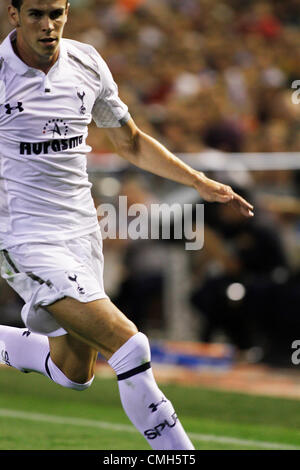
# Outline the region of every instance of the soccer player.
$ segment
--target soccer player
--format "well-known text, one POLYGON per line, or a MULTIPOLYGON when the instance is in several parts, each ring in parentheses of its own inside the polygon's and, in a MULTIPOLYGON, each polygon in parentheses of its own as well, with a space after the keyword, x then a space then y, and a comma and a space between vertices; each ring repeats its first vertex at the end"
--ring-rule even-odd
POLYGON ((11 0, 8 10, 9 20, 14 29, 0 46, 0 232, 1 274, 23 299, 25 303, 21 314, 27 329, 0 326, 0 352, 3 362, 24 372, 33 371, 40 372, 58 384, 77 390, 84 390, 93 383, 95 362, 99 351, 116 373, 122 405, 129 418, 153 449, 193 449, 193 445, 186 434, 170 402, 159 389, 152 374, 148 338, 108 299, 103 286, 103 261, 101 236, 86 170, 86 155, 91 149, 86 144, 87 128, 92 118, 100 128, 105 128, 118 154, 139 167, 188 186, 194 187, 204 200, 232 204, 247 217, 253 215, 253 207, 229 187, 209 179, 203 174, 186 165, 155 140, 141 131, 135 124, 126 106, 118 96, 117 87, 106 64, 93 47, 73 40, 62 39, 63 29, 68 17, 69 5, 65 0, 11 0))

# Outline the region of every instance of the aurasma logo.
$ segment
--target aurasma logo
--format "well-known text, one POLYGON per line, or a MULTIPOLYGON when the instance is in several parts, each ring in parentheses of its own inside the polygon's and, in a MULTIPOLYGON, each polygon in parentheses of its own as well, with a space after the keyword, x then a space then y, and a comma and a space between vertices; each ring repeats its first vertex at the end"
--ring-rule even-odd
POLYGON ((64 139, 56 139, 48 141, 32 143, 33 142, 20 142, 20 155, 33 155, 48 154, 51 152, 57 153, 65 150, 72 149, 77 147, 83 143, 83 135, 82 135, 64 139))

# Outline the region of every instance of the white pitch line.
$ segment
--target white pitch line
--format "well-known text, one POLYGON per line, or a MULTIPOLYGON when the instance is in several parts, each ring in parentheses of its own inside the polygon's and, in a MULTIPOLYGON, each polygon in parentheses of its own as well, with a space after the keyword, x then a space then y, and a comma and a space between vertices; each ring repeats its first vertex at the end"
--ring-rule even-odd
MULTIPOLYGON (((9 418, 20 419, 39 422, 44 422, 56 424, 70 425, 82 427, 91 427, 115 431, 124 432, 138 433, 133 426, 86 419, 80 418, 51 415, 14 410, 0 409, 0 417, 9 418)), ((256 447, 268 449, 297 450, 300 450, 300 447, 286 444, 250 440, 231 437, 192 433, 188 433, 189 437, 193 440, 197 441, 212 442, 227 444, 256 447)))

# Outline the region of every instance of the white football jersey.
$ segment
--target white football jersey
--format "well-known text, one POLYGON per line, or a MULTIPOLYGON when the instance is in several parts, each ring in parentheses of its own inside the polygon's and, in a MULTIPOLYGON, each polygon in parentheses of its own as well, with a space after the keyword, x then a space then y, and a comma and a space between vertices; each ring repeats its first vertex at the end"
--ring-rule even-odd
POLYGON ((86 143, 89 124, 93 118, 99 128, 119 127, 125 124, 130 117, 127 106, 118 98, 118 89, 105 62, 93 47, 79 42, 67 39, 61 39, 59 58, 46 76, 42 71, 27 66, 15 53, 11 43, 16 34, 14 30, 0 45, 0 249, 8 248, 18 244, 43 240, 47 241, 66 240, 93 232, 98 228, 97 214, 91 194, 91 184, 88 180, 86 160, 86 154, 92 150, 86 143))

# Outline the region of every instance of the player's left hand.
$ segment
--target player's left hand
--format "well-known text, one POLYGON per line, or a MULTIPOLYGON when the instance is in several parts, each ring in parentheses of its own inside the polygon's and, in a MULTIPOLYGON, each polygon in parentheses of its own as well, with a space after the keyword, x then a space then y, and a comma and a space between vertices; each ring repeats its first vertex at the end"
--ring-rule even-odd
POLYGON ((199 174, 199 178, 195 184, 195 188, 203 199, 209 202, 218 202, 228 204, 240 212, 243 216, 247 217, 251 217, 254 215, 253 210, 254 209, 252 205, 238 194, 234 192, 232 188, 228 185, 223 184, 215 181, 208 178, 203 174, 199 174))
POLYGON ((246 217, 253 217, 254 215, 253 209, 254 210, 253 206, 244 199, 239 195, 233 192, 233 199, 227 203, 229 205, 234 209, 238 211, 243 215, 246 217))

